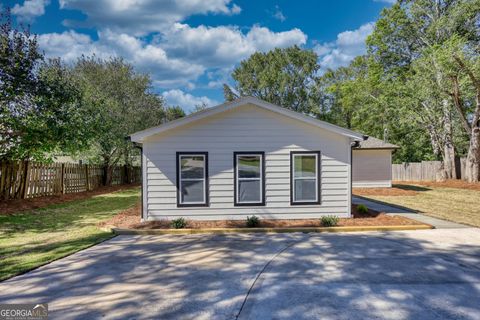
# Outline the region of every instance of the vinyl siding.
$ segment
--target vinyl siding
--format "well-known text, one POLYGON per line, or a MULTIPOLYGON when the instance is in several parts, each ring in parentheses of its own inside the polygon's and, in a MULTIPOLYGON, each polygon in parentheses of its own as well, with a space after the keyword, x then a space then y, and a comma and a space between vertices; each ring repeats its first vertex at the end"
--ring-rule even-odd
POLYGON ((319 217, 326 214, 333 214, 344 217, 350 216, 349 204, 350 198, 350 140, 344 136, 250 105, 246 105, 149 138, 143 145, 145 159, 144 170, 146 178, 144 203, 145 215, 148 220, 181 217, 193 219, 243 219, 248 215, 254 214, 263 218, 294 218, 319 217), (196 152, 208 152, 209 160, 209 191, 210 203, 209 207, 199 207, 177 208, 176 193, 176 152, 196 152), (234 207, 233 151, 265 151, 265 206, 234 207), (290 151, 303 151, 321 151, 321 205, 290 205, 290 151))
POLYGON ((392 150, 353 150, 352 179, 353 187, 391 187, 392 183, 391 180, 392 176, 391 159, 392 150))

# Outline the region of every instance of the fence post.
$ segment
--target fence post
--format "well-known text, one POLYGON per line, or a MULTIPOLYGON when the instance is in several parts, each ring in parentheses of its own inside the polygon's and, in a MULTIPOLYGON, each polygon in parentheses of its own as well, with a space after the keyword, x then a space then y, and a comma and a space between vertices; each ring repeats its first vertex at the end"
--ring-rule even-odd
POLYGON ((89 191, 89 173, 88 166, 89 165, 85 164, 85 177, 86 191, 89 191))
POLYGON ((124 166, 124 178, 122 182, 124 184, 128 184, 130 183, 129 174, 129 167, 126 163, 124 166))
POLYGON ((65 165, 63 162, 61 165, 61 190, 62 194, 65 194, 65 165))
POLYGON ((29 161, 25 161, 25 170, 23 180, 23 188, 21 197, 22 199, 26 199, 28 195, 29 181, 30 169, 29 171, 30 163, 29 161))

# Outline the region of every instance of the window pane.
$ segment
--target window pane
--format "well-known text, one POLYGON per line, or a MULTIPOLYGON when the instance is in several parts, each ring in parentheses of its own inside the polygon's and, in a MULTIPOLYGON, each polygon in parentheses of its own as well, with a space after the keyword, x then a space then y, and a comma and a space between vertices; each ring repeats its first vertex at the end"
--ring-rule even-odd
POLYGON ((261 185, 259 180, 248 180, 240 181, 242 180, 238 181, 238 202, 261 202, 260 191, 260 185, 261 185))
POLYGON ((317 185, 316 180, 311 179, 308 180, 296 180, 294 181, 295 187, 295 201, 315 201, 316 199, 317 192, 316 187, 317 185))
POLYGON ((238 156, 237 161, 238 173, 238 177, 241 178, 259 178, 260 176, 261 164, 261 157, 259 156, 238 156))
POLYGON ((316 156, 314 155, 295 155, 294 158, 294 169, 295 177, 316 177, 316 156))
POLYGON ((203 180, 201 181, 182 181, 182 190, 181 195, 182 199, 181 203, 196 202, 204 202, 204 182, 203 180))
POLYGON ((184 178, 200 178, 200 179, 204 178, 204 157, 202 156, 181 156, 181 177, 184 178))

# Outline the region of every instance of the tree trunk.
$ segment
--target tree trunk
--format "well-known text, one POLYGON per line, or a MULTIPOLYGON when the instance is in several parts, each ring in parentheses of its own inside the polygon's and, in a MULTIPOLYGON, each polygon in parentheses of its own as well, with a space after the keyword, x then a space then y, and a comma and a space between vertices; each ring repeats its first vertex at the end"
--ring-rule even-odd
POLYGON ((438 135, 433 126, 434 125, 429 124, 428 126, 427 124, 427 130, 429 134, 430 138, 430 141, 432 148, 434 154, 437 158, 438 159, 442 153, 443 150, 442 149, 441 142, 438 135))
POLYGON ((110 158, 104 157, 103 162, 103 181, 102 181, 104 186, 110 186, 112 181, 112 167, 110 163, 110 158))
POLYGON ((450 108, 448 100, 443 100, 444 124, 444 141, 443 164, 443 177, 446 179, 456 179, 455 154, 455 150, 453 142, 453 136, 451 115, 450 108))
POLYGON ((466 161, 465 174, 465 179, 469 182, 479 182, 480 178, 480 80, 472 69, 458 56, 454 55, 453 57, 458 64, 467 74, 475 88, 476 94, 475 100, 476 104, 472 119, 469 148, 466 161))
POLYGON ((103 181, 104 186, 111 186, 112 180, 112 176, 113 170, 112 166, 108 165, 105 165, 103 168, 104 172, 103 181))
POLYGON ((465 174, 466 180, 469 182, 480 182, 480 129, 477 125, 476 131, 472 130, 472 134, 468 153, 466 161, 465 174))
POLYGON ((476 112, 475 112, 472 120, 471 129, 470 143, 467 158, 466 160, 465 177, 468 182, 480 182, 480 92, 478 92, 476 99, 476 112))

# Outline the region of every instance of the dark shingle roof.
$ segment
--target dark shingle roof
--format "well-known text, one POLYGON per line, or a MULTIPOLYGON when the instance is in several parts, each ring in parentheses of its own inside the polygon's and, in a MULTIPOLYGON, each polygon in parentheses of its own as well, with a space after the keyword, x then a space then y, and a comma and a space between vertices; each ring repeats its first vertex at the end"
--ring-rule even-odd
POLYGON ((392 144, 376 138, 369 136, 367 140, 360 141, 360 146, 356 149, 397 149, 400 147, 399 146, 392 144))

